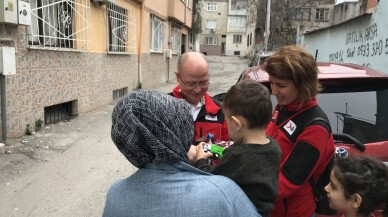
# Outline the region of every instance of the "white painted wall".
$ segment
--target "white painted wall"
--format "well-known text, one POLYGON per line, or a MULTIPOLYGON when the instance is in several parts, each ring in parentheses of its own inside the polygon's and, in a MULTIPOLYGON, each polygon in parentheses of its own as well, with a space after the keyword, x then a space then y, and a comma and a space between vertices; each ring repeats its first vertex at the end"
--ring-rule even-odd
POLYGON ((315 55, 318 49, 317 61, 344 62, 349 62, 367 66, 371 68, 376 69, 388 74, 388 1, 380 1, 371 15, 364 15, 342 24, 332 27, 312 32, 305 35, 302 41, 302 46, 315 55))
POLYGON ((247 45, 246 47, 247 41, 247 35, 246 37, 245 33, 228 33, 226 38, 226 42, 225 55, 230 56, 235 56, 234 52, 237 51, 241 52, 240 53, 239 55, 235 55, 238 56, 243 57, 246 55, 246 51, 247 45), (233 43, 233 35, 242 35, 242 40, 240 44, 233 43))

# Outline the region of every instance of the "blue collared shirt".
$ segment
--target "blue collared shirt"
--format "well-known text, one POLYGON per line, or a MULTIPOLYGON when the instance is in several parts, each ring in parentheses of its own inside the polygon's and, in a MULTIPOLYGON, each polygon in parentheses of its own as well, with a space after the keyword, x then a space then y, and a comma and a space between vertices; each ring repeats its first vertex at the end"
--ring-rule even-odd
POLYGON ((225 177, 207 173, 182 162, 175 163, 163 163, 149 164, 145 167, 140 169, 132 175, 113 184, 108 191, 103 217, 163 217, 167 216, 178 217, 212 217, 216 216, 229 217, 247 217, 260 216, 257 212, 255 207, 241 189, 231 180, 225 177))

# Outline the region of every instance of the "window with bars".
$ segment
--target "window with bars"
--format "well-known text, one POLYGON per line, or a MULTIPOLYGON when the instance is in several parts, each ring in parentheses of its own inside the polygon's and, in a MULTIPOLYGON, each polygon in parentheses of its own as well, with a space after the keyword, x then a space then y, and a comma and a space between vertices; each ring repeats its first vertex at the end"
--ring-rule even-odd
POLYGON ((90 0, 30 0, 31 10, 31 25, 27 27, 28 37, 28 43, 33 47, 46 49, 51 48, 57 49, 64 48, 86 50, 88 46, 88 39, 90 28, 90 0))
POLYGON ((109 31, 108 35, 109 41, 109 52, 113 53, 117 52, 118 53, 135 53, 136 51, 135 35, 136 27, 133 10, 124 8, 121 7, 112 3, 109 3, 108 8, 108 26, 109 31))
POLYGON ((156 17, 153 17, 151 20, 151 51, 154 52, 162 52, 164 43, 165 27, 165 22, 160 19, 156 17))
POLYGON ((327 8, 316 8, 316 13, 315 18, 316 20, 320 20, 324 21, 329 19, 329 9, 327 8))
POLYGON ((217 11, 217 4, 215 2, 211 2, 207 4, 207 11, 217 11))
POLYGON ((240 44, 242 41, 242 35, 233 35, 233 43, 238 44, 240 44))
POLYGON ((217 37, 205 37, 205 45, 217 45, 217 37))
POLYGON ((180 53, 181 47, 181 32, 180 28, 174 26, 172 29, 172 52, 178 54, 176 53, 180 53))

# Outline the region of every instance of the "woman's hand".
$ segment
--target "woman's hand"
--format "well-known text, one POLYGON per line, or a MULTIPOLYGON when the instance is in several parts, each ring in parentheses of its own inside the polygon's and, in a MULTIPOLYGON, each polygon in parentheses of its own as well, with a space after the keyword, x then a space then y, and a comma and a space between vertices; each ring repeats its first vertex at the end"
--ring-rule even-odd
POLYGON ((191 146, 188 152, 187 151, 188 160, 190 165, 194 165, 196 161, 196 158, 197 146, 191 145, 191 146))
POLYGON ((206 159, 207 159, 213 156, 213 154, 209 151, 210 152, 206 152, 205 153, 204 148, 205 143, 203 142, 202 142, 198 144, 196 148, 197 148, 196 153, 196 158, 195 156, 196 161, 203 158, 206 159))

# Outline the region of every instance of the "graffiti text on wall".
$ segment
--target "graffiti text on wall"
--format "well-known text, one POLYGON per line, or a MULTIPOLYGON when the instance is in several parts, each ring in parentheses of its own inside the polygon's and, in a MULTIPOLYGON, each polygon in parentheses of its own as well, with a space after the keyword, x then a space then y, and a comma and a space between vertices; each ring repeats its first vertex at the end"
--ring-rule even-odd
MULTIPOLYGON (((344 62, 344 59, 353 59, 356 57, 377 57, 383 55, 388 55, 388 37, 384 38, 385 37, 378 37, 378 28, 375 22, 362 30, 355 30, 347 33, 345 39, 345 43, 347 46, 346 51, 340 50, 333 52, 329 54, 329 62, 337 62, 341 63, 344 62)), ((370 63, 358 63, 370 67, 370 63)))
POLYGON ((361 30, 357 31, 350 32, 346 34, 346 45, 353 43, 362 43, 367 41, 372 40, 376 37, 377 37, 377 31, 378 29, 376 23, 375 23, 371 25, 367 27, 366 27, 364 31, 361 30))

